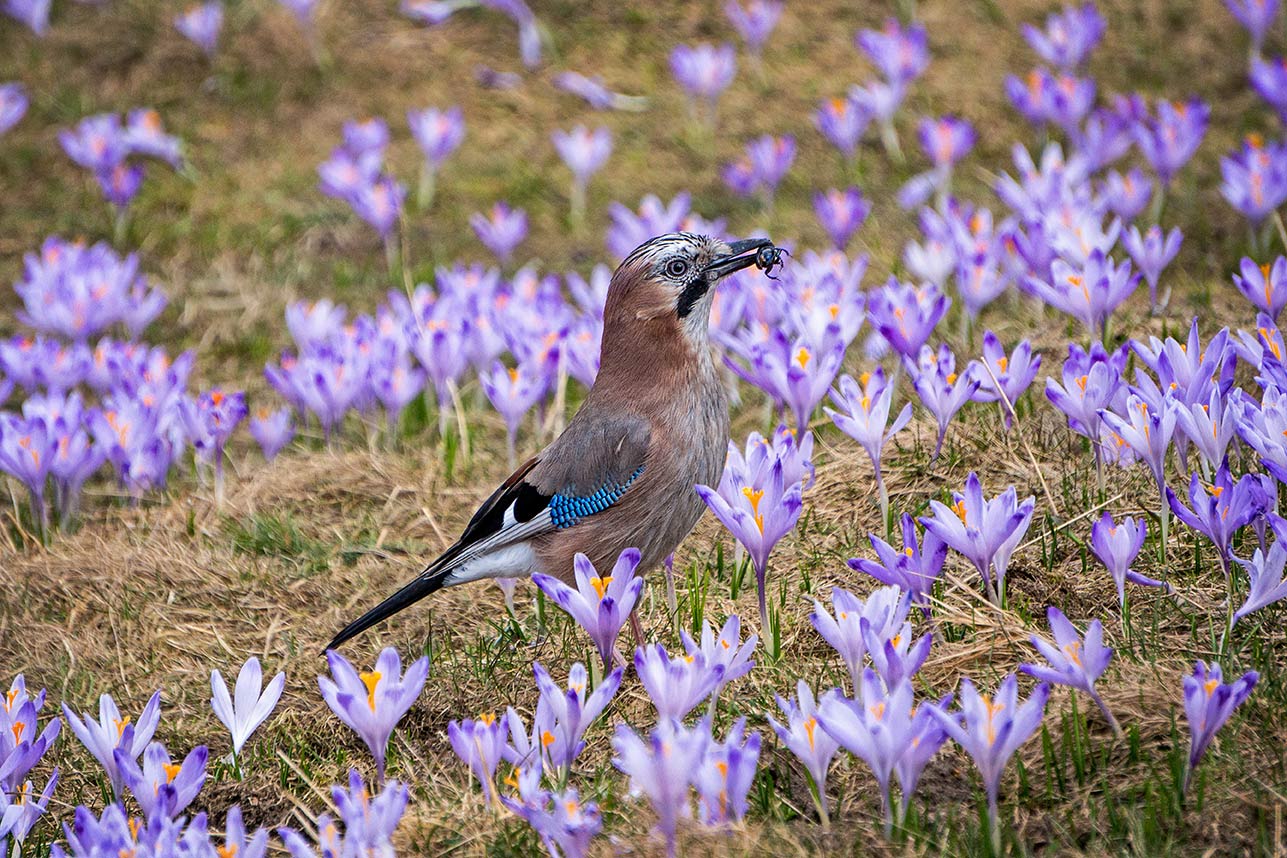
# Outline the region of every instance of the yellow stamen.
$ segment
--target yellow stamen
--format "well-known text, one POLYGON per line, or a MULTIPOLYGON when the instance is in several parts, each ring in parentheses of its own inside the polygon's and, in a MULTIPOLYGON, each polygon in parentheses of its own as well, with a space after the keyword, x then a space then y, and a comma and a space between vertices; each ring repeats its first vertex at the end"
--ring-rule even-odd
POLYGON ((590 579, 591 585, 598 595, 600 601, 602 601, 609 586, 613 579, 612 575, 596 577, 590 579))
POLYGON ((811 716, 804 722, 804 726, 811 751, 815 749, 815 740, 814 736, 817 725, 816 717, 811 716))
POLYGON ((166 783, 172 783, 180 772, 181 770, 181 765, 166 763, 162 765, 166 775, 166 783))
POLYGON ((378 671, 364 672, 359 674, 361 680, 368 690, 368 704, 373 713, 376 707, 375 700, 375 696, 377 687, 382 678, 382 674, 378 671))

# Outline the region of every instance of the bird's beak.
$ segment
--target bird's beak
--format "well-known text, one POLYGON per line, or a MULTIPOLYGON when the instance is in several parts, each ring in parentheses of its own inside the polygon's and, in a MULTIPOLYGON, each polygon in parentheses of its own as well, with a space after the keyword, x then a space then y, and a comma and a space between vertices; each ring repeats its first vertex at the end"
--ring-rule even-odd
POLYGON ((717 280, 727 275, 755 264, 758 252, 761 248, 774 246, 771 240, 764 238, 738 240, 728 245, 729 252, 712 260, 703 271, 708 281, 717 280))

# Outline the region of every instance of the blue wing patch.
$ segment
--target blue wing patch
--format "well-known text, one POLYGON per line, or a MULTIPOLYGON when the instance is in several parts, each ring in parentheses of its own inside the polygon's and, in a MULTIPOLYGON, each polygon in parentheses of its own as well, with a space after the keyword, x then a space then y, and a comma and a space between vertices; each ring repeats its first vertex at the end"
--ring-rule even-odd
POLYGON ((565 529, 577 523, 582 519, 607 509, 617 502, 636 479, 640 476, 644 469, 642 465, 623 482, 603 485, 592 494, 585 496, 572 496, 555 493, 549 503, 552 523, 557 530, 565 529))

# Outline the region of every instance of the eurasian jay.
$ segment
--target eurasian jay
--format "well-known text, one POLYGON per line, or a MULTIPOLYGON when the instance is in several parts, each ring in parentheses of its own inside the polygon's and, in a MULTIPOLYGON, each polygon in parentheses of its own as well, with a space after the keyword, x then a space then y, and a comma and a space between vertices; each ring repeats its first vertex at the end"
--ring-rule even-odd
POLYGON ((709 316, 716 282, 734 272, 778 257, 767 238, 729 242, 684 231, 655 237, 635 249, 614 272, 606 297, 600 367, 595 383, 564 432, 541 452, 518 468, 477 510, 457 541, 412 581, 339 632, 329 646, 333 648, 441 588, 486 578, 527 576, 539 572, 572 581, 574 554, 585 553, 597 568, 609 568, 623 549, 634 546, 641 552, 640 570, 652 568, 668 556, 695 525, 705 508, 693 488, 695 484, 717 485, 724 466, 729 429, 726 388, 714 365, 708 340, 709 316))

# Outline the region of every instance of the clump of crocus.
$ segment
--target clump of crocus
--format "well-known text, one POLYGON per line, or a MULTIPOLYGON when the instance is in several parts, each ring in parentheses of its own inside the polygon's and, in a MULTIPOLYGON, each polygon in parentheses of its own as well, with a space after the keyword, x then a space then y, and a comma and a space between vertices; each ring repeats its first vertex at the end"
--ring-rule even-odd
POLYGON ((762 634, 770 629, 767 606, 766 579, 769 555, 779 540, 793 529, 801 513, 804 485, 799 478, 787 479, 788 457, 771 447, 756 433, 748 439, 745 454, 730 442, 725 468, 717 489, 698 484, 694 489, 720 521, 747 550, 756 573, 762 634))
POLYGON ((673 720, 663 719, 645 740, 626 724, 618 724, 612 743, 614 751, 613 765, 629 777, 632 793, 646 795, 657 817, 657 827, 666 842, 667 855, 673 857, 676 853, 676 839, 679 820, 691 814, 691 789, 711 741, 709 724, 703 723, 688 729, 673 720))
POLYGON ((1170 509, 1164 472, 1166 456, 1169 450, 1176 423, 1175 410, 1170 407, 1154 408, 1133 393, 1127 399, 1122 415, 1104 409, 1100 414, 1108 434, 1109 454, 1112 459, 1128 464, 1135 459, 1141 460, 1151 469, 1161 500, 1159 511, 1161 534, 1161 550, 1164 554, 1169 528, 1169 515, 1170 509), (1122 459, 1118 451, 1131 452, 1131 458, 1122 459))
POLYGON ((746 343, 735 341, 730 343, 730 354, 725 354, 725 363, 738 377, 768 393, 779 408, 791 410, 798 432, 807 430, 811 416, 828 392, 842 365, 847 344, 858 329, 852 328, 847 333, 831 319, 820 336, 815 337, 806 332, 794 338, 781 328, 775 328, 762 340, 746 343), (734 360, 734 353, 744 357, 745 365, 734 360))
POLYGON ((1160 215, 1166 192, 1176 174, 1193 157, 1205 134, 1210 116, 1210 107, 1204 102, 1195 98, 1185 102, 1158 101, 1153 116, 1145 115, 1133 128, 1137 145, 1159 179, 1159 190, 1154 203, 1154 213, 1160 215))
POLYGON ((207 57, 212 59, 217 49, 218 41, 224 18, 224 9, 220 0, 211 0, 191 7, 174 19, 174 25, 177 31, 198 46, 207 57))
POLYGON ((531 361, 509 368, 497 360, 489 372, 480 372, 479 378, 482 389, 490 402, 506 423, 507 459, 512 468, 516 462, 515 446, 518 428, 526 414, 545 397, 550 385, 549 373, 544 365, 531 361))
POLYGON ((318 169, 321 191, 348 204, 354 212, 374 229, 384 242, 389 265, 392 270, 395 251, 393 240, 393 228, 401 214, 406 191, 404 186, 384 171, 384 156, 389 140, 388 125, 381 119, 372 119, 364 122, 346 122, 343 128, 343 142, 318 169))
POLYGON ((936 351, 927 345, 921 346, 919 356, 914 364, 910 358, 904 358, 904 363, 911 373, 914 387, 922 403, 935 418, 937 425, 936 443, 930 462, 936 461, 941 452, 948 428, 956 415, 974 396, 981 384, 978 367, 971 363, 961 373, 957 373, 955 356, 947 344, 943 342, 936 351))
MULTIPOLYGON (((39 730, 38 717, 48 697, 44 688, 33 696, 28 691, 24 675, 18 673, 7 692, 0 695, 0 804, 4 809, 0 814, 0 832, 12 833, 18 844, 23 843, 32 826, 45 811, 59 778, 59 769, 55 767, 38 798, 27 775, 44 757, 59 734, 62 722, 56 717, 48 720, 43 730, 39 730), (10 802, 8 796, 15 796, 17 800, 10 802)), ((20 845, 14 851, 15 856, 22 852, 20 845)))
POLYGON ((1014 754, 1040 727, 1049 693, 1049 686, 1044 683, 1038 684, 1026 701, 1019 703, 1017 677, 1010 673, 1002 681, 994 697, 979 693, 969 678, 962 678, 960 686, 960 711, 948 713, 934 708, 930 711, 947 733, 973 760, 980 773, 987 798, 989 830, 994 854, 1001 855, 1001 838, 998 820, 998 798, 1001 780, 1005 767, 1014 754))
POLYGON ((213 465, 216 506, 222 506, 224 495, 224 453, 227 442, 236 428, 248 414, 244 393, 240 391, 226 392, 217 387, 201 393, 194 401, 186 403, 181 413, 190 440, 199 459, 213 465))
POLYGON ((1185 714, 1189 725, 1191 740, 1180 791, 1186 793, 1193 773, 1217 733, 1240 705, 1247 700, 1259 679, 1258 671, 1249 671, 1232 683, 1224 684, 1221 666, 1214 662, 1209 665, 1202 661, 1197 661, 1193 674, 1183 677, 1185 714))
POLYGON ((1044 30, 1027 23, 1021 24, 1021 32, 1031 48, 1046 62, 1061 69, 1072 70, 1082 65, 1101 39, 1105 31, 1105 22, 1092 1, 1079 6, 1068 5, 1060 12, 1050 14, 1046 19, 1044 30))
POLYGON ((729 0, 724 6, 725 16, 737 31, 747 46, 756 67, 762 71, 761 56, 763 48, 778 23, 784 7, 783 3, 776 0, 747 0, 745 7, 737 0, 729 0))
POLYGON ((871 121, 871 114, 852 97, 838 97, 823 100, 815 114, 815 124, 820 132, 844 157, 848 161, 854 161, 860 143, 871 121))
MULTIPOLYGON (((570 667, 566 687, 559 686, 540 663, 534 663, 533 670, 539 694, 533 725, 536 741, 532 743, 538 757, 557 773, 566 774, 572 763, 585 747, 583 737, 587 729, 603 711, 619 689, 623 675, 623 668, 614 669, 590 691, 588 671, 579 661, 570 667)), ((508 717, 512 737, 516 719, 521 725, 521 720, 512 710, 508 717)), ((509 760, 520 767, 531 763, 529 759, 509 760)))
POLYGON ((418 111, 407 111, 408 125, 424 157, 417 189, 417 205, 422 210, 430 208, 434 196, 437 175, 443 164, 456 150, 462 142, 465 132, 465 125, 461 110, 457 105, 445 110, 430 108, 418 111))
MULTIPOLYGON (((1287 547, 1280 541, 1276 541, 1267 552, 1258 547, 1250 560, 1235 559, 1247 572, 1249 579, 1248 591, 1244 603, 1230 617, 1230 629, 1240 619, 1287 597, 1287 583, 1284 579, 1284 570, 1287 565, 1287 547)), ((1276 516, 1271 516, 1276 532, 1282 532, 1284 521, 1276 516)))
POLYGON ((1171 292, 1170 286, 1159 299, 1157 288, 1161 272, 1174 258, 1179 251, 1182 241, 1182 234, 1177 227, 1164 234, 1160 226, 1153 225, 1142 235, 1137 227, 1133 226, 1122 235, 1122 243, 1149 285, 1150 306, 1154 315, 1160 312, 1168 305, 1171 292))
POLYGON ((99 700, 99 713, 97 721, 88 713, 83 713, 83 721, 64 701, 62 710, 73 733, 103 768, 117 800, 123 799, 124 783, 117 765, 116 754, 119 749, 135 763, 152 739, 160 719, 160 690, 152 695, 135 720, 121 714, 117 705, 110 695, 102 694, 99 700))
POLYGON ((258 658, 252 657, 244 663, 239 671, 235 686, 235 697, 230 696, 225 681, 218 670, 212 671, 211 680, 212 698, 210 702, 214 713, 229 731, 231 735, 234 759, 238 758, 246 742, 253 733, 272 714, 284 690, 285 672, 280 672, 271 679, 266 688, 262 686, 262 671, 258 658))
POLYGON ((977 136, 971 124, 954 116, 945 116, 938 119, 923 119, 918 128, 918 135, 921 146, 932 165, 930 170, 913 176, 899 191, 898 201, 905 209, 913 209, 925 203, 932 195, 936 195, 938 208, 943 209, 950 194, 953 168, 974 146, 977 136))
POLYGON ((1090 254, 1083 265, 1073 266, 1061 259, 1053 260, 1050 281, 1030 276, 1026 282, 1028 289, 1049 305, 1081 321, 1085 326, 1090 337, 1106 341, 1108 324, 1111 315, 1139 286, 1140 274, 1133 273, 1129 261, 1118 265, 1097 248, 1090 254))
POLYGON ((899 281, 892 276, 883 288, 874 291, 868 302, 868 314, 872 324, 893 350, 906 359, 916 359, 951 304, 951 300, 936 286, 928 284, 919 287, 899 281))
POLYGON ((758 195, 766 206, 771 208, 779 185, 794 162, 796 151, 795 138, 789 134, 779 137, 764 135, 747 144, 744 155, 739 159, 726 165, 722 175, 726 185, 735 193, 742 196, 758 195))
POLYGON ((476 719, 466 719, 459 722, 452 720, 448 725, 448 735, 451 746, 459 758, 468 765, 471 772, 479 781, 484 793, 484 798, 489 804, 500 801, 495 782, 496 770, 503 757, 506 732, 506 720, 497 718, 494 713, 483 713, 476 719))
POLYGON ((814 209, 816 217, 837 250, 843 251, 852 236, 865 222, 871 210, 871 203, 865 199, 860 189, 856 187, 850 187, 844 190, 834 189, 816 192, 814 196, 814 209))
POLYGON ((702 822, 707 825, 718 826, 741 821, 748 811, 748 794, 753 781, 760 754, 761 742, 759 733, 746 734, 744 717, 733 723, 723 743, 713 738, 708 742, 706 753, 695 779, 695 785, 699 796, 702 822))
POLYGON ((619 556, 609 575, 600 575, 586 555, 578 553, 574 560, 575 588, 551 576, 538 573, 532 576, 533 582, 557 605, 571 616, 590 636, 602 661, 605 672, 610 667, 616 640, 637 602, 643 587, 643 579, 635 574, 641 556, 637 548, 626 548, 619 556))
POLYGON ((1095 459, 1097 476, 1102 490, 1103 436, 1101 413, 1106 410, 1124 411, 1128 389, 1123 380, 1128 350, 1126 345, 1110 353, 1096 340, 1088 351, 1074 343, 1069 346, 1068 355, 1061 369, 1061 382, 1047 377, 1045 395, 1066 417, 1071 430, 1089 440, 1095 459))
POLYGON ((721 673, 710 698, 710 714, 713 718, 716 702, 723 688, 729 683, 747 674, 756 665, 751 657, 758 643, 758 635, 752 633, 744 643, 741 639, 740 619, 736 613, 727 619, 717 635, 707 619, 703 618, 700 639, 694 640, 686 630, 680 629, 680 637, 688 656, 695 660, 700 656, 711 671, 721 668, 721 673))
POLYGON ((551 858, 584 858, 594 837, 598 834, 602 826, 599 808, 594 802, 582 802, 577 790, 570 788, 561 792, 554 792, 541 788, 542 769, 539 764, 519 769, 517 776, 518 793, 516 797, 502 796, 500 800, 503 805, 528 823, 537 834, 551 858))
POLYGON ((1011 427, 1016 414, 1015 409, 1019 398, 1032 383, 1041 366, 1042 356, 1033 354, 1031 343, 1024 339, 1008 355, 996 334, 989 330, 984 333, 982 359, 978 364, 980 370, 976 374, 980 386, 971 399, 976 402, 997 402, 1001 404, 1004 425, 1007 430, 1011 427))
POLYGON ((895 587, 908 594, 912 604, 920 606, 928 618, 930 595, 934 584, 941 572, 947 552, 947 545, 931 531, 925 530, 918 544, 915 519, 905 512, 901 518, 902 548, 897 549, 875 534, 869 534, 869 539, 877 556, 877 561, 860 558, 851 558, 847 562, 851 569, 870 575, 885 585, 895 587))
POLYGON ((389 647, 381 651, 373 671, 359 673, 348 660, 332 649, 326 653, 332 677, 319 676, 318 681, 322 696, 332 711, 364 741, 376 762, 379 783, 384 784, 387 744, 396 725, 411 707, 422 690, 428 673, 429 661, 425 656, 409 665, 404 676, 400 657, 396 649, 389 647))
POLYGON ((1020 503, 1014 486, 1010 486, 1001 494, 989 500, 983 496, 979 479, 972 471, 967 478, 963 493, 953 492, 953 504, 951 508, 937 501, 931 501, 932 516, 921 518, 921 523, 949 546, 971 561, 983 580, 989 600, 998 605, 1003 605, 1005 589, 1005 575, 1010 556, 1030 526, 1035 506, 1035 498, 1030 497, 1020 503), (995 568, 995 579, 989 570, 995 568))
POLYGON ((389 856, 394 853, 392 838, 406 809, 408 798, 407 786, 396 781, 389 781, 374 797, 354 768, 350 772, 347 790, 341 785, 332 785, 331 800, 339 814, 338 821, 328 813, 319 814, 316 823, 319 850, 314 850, 299 833, 287 827, 277 829, 283 845, 292 858, 318 858, 322 856, 362 855, 373 856, 389 856))
POLYGON ((1226 580, 1231 570, 1233 536, 1241 529, 1269 511, 1277 499, 1277 486, 1271 476, 1260 474, 1246 474, 1235 481, 1225 463, 1216 473, 1213 483, 1208 487, 1196 473, 1191 475, 1188 493, 1191 507, 1186 507, 1168 486, 1166 493, 1170 510, 1184 523, 1210 540, 1216 549, 1226 580))
POLYGON ((831 599, 833 610, 829 611, 816 599, 809 620, 820 636, 839 653, 848 670, 855 693, 860 685, 865 656, 871 655, 881 675, 905 674, 909 676, 917 671, 928 654, 929 638, 923 638, 915 644, 915 653, 911 652, 911 627, 907 620, 911 602, 910 595, 893 586, 878 588, 864 601, 843 588, 833 586, 831 599), (885 644, 897 637, 890 651, 885 652, 885 644))
POLYGON ((469 222, 478 238, 497 258, 503 266, 509 262, 515 249, 526 238, 528 230, 528 221, 526 212, 522 209, 511 208, 505 201, 497 201, 486 215, 476 212, 470 216, 469 222))
POLYGON ((826 784, 827 772, 841 744, 825 730, 821 729, 817 717, 818 707, 811 689, 804 680, 798 680, 795 701, 776 696, 776 702, 786 718, 786 725, 780 723, 770 715, 766 715, 767 720, 779 739, 803 764, 815 807, 824 826, 829 824, 826 784))
POLYGON ((612 137, 610 131, 602 126, 591 131, 579 124, 569 132, 556 131, 551 135, 554 145, 560 156, 573 175, 570 220, 575 226, 584 220, 586 205, 586 194, 589 180, 606 162, 612 151, 612 137))
POLYGON ((1021 665, 1021 671, 1043 682, 1065 686, 1085 692, 1100 709, 1116 736, 1122 736, 1121 727, 1095 688, 1095 683, 1107 668, 1114 651, 1103 644, 1103 628, 1099 620, 1091 620, 1084 638, 1059 609, 1052 606, 1047 609, 1047 617, 1054 639, 1054 644, 1036 635, 1030 636, 1031 642, 1048 665, 1028 664, 1021 665))
POLYGON ((871 461, 879 494, 882 521, 888 525, 888 493, 881 467, 882 448, 909 423, 911 416, 912 403, 906 403, 890 424, 889 413, 893 401, 894 387, 885 380, 883 369, 879 367, 872 372, 863 374, 861 385, 849 375, 842 375, 838 382, 838 389, 832 391, 831 397, 838 410, 823 408, 836 427, 861 445, 871 461))
POLYGON ((701 651, 671 658, 662 644, 657 643, 637 648, 634 659, 635 671, 657 710, 659 720, 680 721, 722 685, 725 669, 723 664, 709 662, 701 651))
POLYGON ((727 43, 716 46, 706 43, 702 43, 695 46, 677 45, 670 55, 670 66, 676 80, 689 96, 691 113, 695 120, 702 121, 711 129, 715 127, 717 102, 721 93, 728 87, 736 73, 736 55, 734 47, 727 43))
POLYGON ((881 30, 861 30, 856 37, 857 44, 883 77, 851 92, 851 97, 879 123, 882 142, 887 153, 901 161, 902 155, 893 121, 895 115, 905 96, 908 86, 923 73, 929 62, 927 30, 919 23, 904 27, 895 18, 889 18, 881 30))

